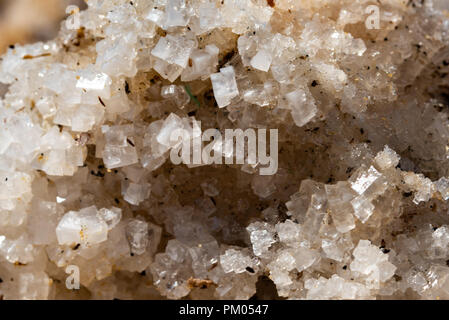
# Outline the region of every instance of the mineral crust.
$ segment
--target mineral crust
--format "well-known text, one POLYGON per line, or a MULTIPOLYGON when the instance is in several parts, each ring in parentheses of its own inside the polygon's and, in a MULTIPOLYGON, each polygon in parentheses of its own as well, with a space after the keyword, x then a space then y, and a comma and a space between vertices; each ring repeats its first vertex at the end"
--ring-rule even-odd
MULTIPOLYGON (((316 299, 449 299, 449 6, 446 0, 274 0, 89 0, 87 9, 79 13, 79 26, 62 23, 58 38, 44 43, 11 46, 0 61, 0 299, 236 299, 263 298, 316 299), (278 129, 278 169, 274 175, 259 175, 260 163, 228 164, 174 164, 170 159, 173 150, 200 137, 203 131, 211 128, 223 133, 227 129, 278 129), (66 288, 67 267, 79 268, 80 290, 66 288), (173 132, 182 132, 177 141, 170 138, 173 132)), ((211 152, 228 160, 236 156, 216 140, 211 152)))

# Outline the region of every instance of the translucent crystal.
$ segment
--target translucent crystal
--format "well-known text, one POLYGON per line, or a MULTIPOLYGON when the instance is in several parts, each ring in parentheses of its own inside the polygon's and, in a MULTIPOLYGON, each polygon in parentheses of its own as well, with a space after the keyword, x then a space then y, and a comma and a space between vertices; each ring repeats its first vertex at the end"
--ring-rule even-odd
POLYGON ((195 42, 193 40, 180 36, 167 35, 166 37, 162 37, 151 52, 152 55, 170 64, 174 64, 182 68, 186 67, 188 63, 188 60, 195 46, 195 42))
POLYGON ((181 26, 186 26, 188 21, 188 16, 186 16, 187 11, 186 4, 186 0, 168 0, 167 3, 165 17, 165 24, 164 24, 166 28, 181 26))
POLYGON ((143 221, 135 219, 131 219, 127 224, 126 229, 126 234, 132 254, 138 255, 142 255, 146 250, 149 242, 148 233, 148 224, 143 221))
POLYGON ((388 261, 388 255, 383 253, 379 248, 371 244, 370 240, 360 240, 357 246, 353 252, 354 259, 350 266, 350 270, 359 272, 364 275, 376 282, 384 282, 391 278, 395 274, 396 267, 388 261))
POLYGON ((100 209, 97 214, 99 218, 106 222, 108 226, 109 231, 110 230, 116 226, 120 221, 122 217, 122 211, 120 208, 112 207, 110 209, 104 208, 100 209))
POLYGON ((387 146, 385 146, 384 150, 376 155, 375 160, 376 164, 383 170, 396 167, 398 164, 400 159, 399 157, 394 150, 391 149, 387 146))
POLYGON ((56 8, 40 10, 51 1, 16 0, 1 5, 10 32, 2 32, 4 53, 0 60, 0 299, 21 299, 276 299, 449 299, 449 217, 448 213, 449 187, 449 122, 447 109, 449 20, 447 0, 407 1, 377 1, 380 28, 373 30, 376 12, 367 0, 302 1, 288 0, 179 0, 87 1, 84 10, 74 10, 64 23, 53 23, 53 18, 38 19, 57 27, 54 40, 23 45, 28 40, 16 38, 32 33, 42 35, 41 23, 34 24, 36 13, 58 14, 56 8), (275 174, 262 176, 264 141, 257 140, 257 160, 234 163, 233 140, 219 135, 230 129, 254 130, 261 139, 262 129, 277 129, 279 165, 275 174), (68 290, 65 286, 69 268, 79 267, 81 290, 68 290), (201 163, 178 163, 175 154, 188 145, 195 147, 191 156, 201 163), (21 24, 15 25, 14 12, 21 12, 21 24), (23 1, 33 6, 22 11, 23 1))
POLYGON ((189 103, 190 99, 189 95, 186 93, 185 89, 180 86, 172 85, 168 85, 170 86, 165 86, 161 88, 161 96, 167 100, 173 101, 176 106, 180 108, 182 108, 187 104, 189 103))
POLYGON ((250 235, 250 239, 253 247, 253 251, 256 256, 262 256, 267 253, 271 245, 277 241, 274 238, 275 233, 274 232, 274 227, 266 223, 258 222, 250 224, 247 228, 247 232, 248 231, 250 235))
POLYGON ((0 237, 0 255, 9 262, 15 264, 21 263, 22 264, 28 264, 34 260, 35 252, 34 246, 30 243, 26 237, 22 236, 20 238, 13 240, 8 239, 2 235, 0 237))
POLYGON ((363 223, 365 223, 373 213, 374 209, 374 205, 372 203, 369 199, 362 195, 361 195, 351 200, 351 201, 354 211, 354 215, 363 223))
POLYGON ((297 90, 290 92, 285 95, 285 98, 288 104, 289 109, 292 109, 291 113, 296 125, 299 127, 303 126, 313 119, 317 113, 317 109, 313 98, 307 90, 308 89, 297 89, 297 90))
POLYGON ((403 178, 406 185, 414 191, 416 192, 414 196, 413 202, 417 204, 423 201, 428 201, 433 194, 435 190, 435 186, 430 179, 426 178, 423 174, 416 174, 410 172, 406 173, 403 173, 403 178))
POLYGON ((101 131, 105 134, 106 142, 105 148, 103 152, 103 160, 107 168, 111 169, 125 166, 137 163, 138 161, 138 157, 136 149, 129 138, 131 134, 129 126, 115 126, 111 127, 107 126, 103 126, 101 131))
POLYGON ((235 76, 234 68, 231 66, 220 69, 220 73, 215 73, 210 76, 211 78, 214 94, 216 100, 219 107, 222 108, 228 106, 233 98, 239 95, 239 91, 237 87, 235 76))
POLYGON ((313 250, 307 248, 301 247, 297 248, 295 248, 292 252, 292 254, 295 260, 295 267, 298 272, 300 272, 308 268, 314 264, 319 258, 319 253, 313 250))
POLYGON ((345 182, 339 182, 334 185, 326 185, 325 188, 329 203, 330 213, 333 219, 335 224, 338 231, 344 233, 349 231, 355 228, 355 224, 352 205, 350 203, 354 198, 354 193, 351 189, 349 183, 345 182))
POLYGON ((250 63, 253 68, 266 72, 268 71, 270 67, 272 62, 272 58, 270 54, 263 50, 261 50, 252 58, 250 63))
POLYGON ((301 231, 301 225, 297 224, 290 220, 286 220, 285 222, 277 224, 275 227, 280 241, 286 243, 292 243, 292 244, 296 242, 300 239, 301 231))
POLYGON ((449 179, 445 178, 447 177, 442 177, 437 181, 436 180, 435 185, 437 190, 441 195, 444 200, 448 200, 449 198, 449 179))
POLYGON ((148 183, 135 183, 126 180, 122 182, 122 195, 124 199, 124 200, 133 205, 138 205, 149 197, 151 190, 151 185, 148 183))
POLYGON ((208 45, 203 49, 195 49, 190 56, 191 66, 189 62, 189 64, 186 68, 181 75, 181 81, 190 81, 195 80, 200 78, 203 80, 207 79, 211 74, 216 72, 216 70, 218 63, 218 59, 219 49, 214 45, 208 45))
POLYGON ((351 177, 351 188, 355 191, 360 195, 361 195, 378 179, 381 175, 372 165, 367 171, 363 172, 356 176, 351 177))
POLYGON ((59 222, 58 226, 56 228, 56 233, 59 244, 71 245, 80 243, 87 246, 103 242, 107 240, 108 231, 108 227, 107 223, 98 217, 96 206, 92 206, 78 211, 70 211, 65 214, 59 222))
POLYGON ((360 283, 346 280, 335 274, 331 278, 327 279, 321 277, 317 280, 318 279, 309 279, 305 281, 305 288, 308 290, 307 295, 307 299, 331 299, 335 298, 340 299, 365 299, 369 296, 370 292, 369 288, 365 287, 360 283))
POLYGON ((258 264, 258 261, 251 257, 248 252, 242 251, 243 250, 228 249, 224 254, 220 256, 220 263, 225 273, 233 272, 236 273, 240 273, 247 272, 248 268, 252 269, 254 271, 255 266, 258 264))
POLYGON ((92 71, 88 70, 78 72, 76 87, 82 89, 86 90, 87 92, 94 91, 98 98, 98 95, 106 99, 110 98, 111 93, 110 92, 110 87, 112 83, 111 78, 107 74, 103 73, 96 73, 92 71))

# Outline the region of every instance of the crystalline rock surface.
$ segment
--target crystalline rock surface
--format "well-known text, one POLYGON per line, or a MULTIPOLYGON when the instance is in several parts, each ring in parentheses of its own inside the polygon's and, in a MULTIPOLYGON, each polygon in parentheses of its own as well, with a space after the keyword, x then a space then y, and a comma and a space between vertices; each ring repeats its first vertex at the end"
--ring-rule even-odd
MULTIPOLYGON (((309 0, 132 0, 86 0, 88 8, 79 14, 80 27, 72 28, 63 21, 58 37, 50 42, 11 47, 0 59, 0 82, 4 92, 0 97, 0 299, 244 299, 255 298, 310 299, 449 299, 449 7, 445 0, 309 0), (209 129, 278 129, 278 171, 273 175, 260 175, 257 164, 176 165, 169 160, 171 151, 209 129), (80 290, 66 288, 68 266, 79 267, 80 290), (377 17, 365 9, 372 4, 379 6, 378 28, 368 28, 366 21, 377 17), (170 135, 179 128, 189 132, 173 142, 170 135)), ((214 152, 233 158, 216 143, 214 152)))

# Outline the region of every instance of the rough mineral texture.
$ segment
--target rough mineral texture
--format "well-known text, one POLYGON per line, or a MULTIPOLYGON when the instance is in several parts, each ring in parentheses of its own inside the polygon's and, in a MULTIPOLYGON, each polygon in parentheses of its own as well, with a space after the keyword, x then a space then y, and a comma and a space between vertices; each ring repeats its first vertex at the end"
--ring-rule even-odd
MULTIPOLYGON (((242 299, 254 298, 331 299, 449 299, 449 3, 445 0, 132 0, 89 0, 81 13, 79 28, 71 29, 64 22, 55 41, 10 47, 0 62, 0 297, 4 299, 242 299), (260 163, 195 165, 173 164, 169 153, 180 144, 170 139, 172 131, 182 128, 194 133, 180 138, 188 142, 205 129, 278 129, 278 171, 273 175, 259 175, 260 163), (66 288, 66 267, 79 267, 80 290, 66 288), (379 8, 379 29, 366 28, 370 4, 379 8)), ((214 153, 230 158, 235 156, 214 145, 214 153)))

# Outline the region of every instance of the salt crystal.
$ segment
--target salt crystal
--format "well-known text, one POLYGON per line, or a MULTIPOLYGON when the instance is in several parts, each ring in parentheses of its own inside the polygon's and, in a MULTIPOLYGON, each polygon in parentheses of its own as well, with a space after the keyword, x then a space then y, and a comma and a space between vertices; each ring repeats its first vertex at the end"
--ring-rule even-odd
POLYGON ((84 89, 88 91, 95 91, 96 96, 101 96, 107 99, 110 97, 110 87, 112 83, 111 78, 107 74, 103 73, 95 73, 88 70, 78 72, 76 88, 84 89))
POLYGON ((56 233, 59 244, 63 244, 70 245, 80 243, 86 245, 86 246, 103 242, 107 240, 108 228, 107 223, 98 217, 96 207, 92 206, 92 207, 85 208, 78 211, 70 211, 65 214, 60 221, 56 229, 56 233))
POLYGON ((188 60, 195 46, 195 42, 192 40, 185 37, 179 36, 174 36, 169 34, 165 37, 160 38, 159 42, 157 44, 151 52, 152 55, 170 64, 174 64, 182 68, 186 67, 188 63, 188 60))
POLYGON ((336 227, 339 232, 344 233, 349 231, 355 228, 355 223, 353 213, 353 209, 350 203, 350 201, 354 198, 354 194, 350 188, 349 183, 345 182, 339 182, 335 185, 326 185, 325 188, 328 199, 332 217, 336 227))
POLYGON ((254 254, 257 256, 262 256, 267 253, 271 245, 275 243, 274 234, 274 228, 270 225, 266 223, 260 222, 256 222, 251 224, 247 228, 248 233, 249 231, 251 241, 253 248, 254 254))
POLYGON ((165 19, 165 25, 164 23, 165 28, 176 27, 181 26, 186 26, 189 18, 186 14, 187 13, 186 2, 185 0, 167 0, 166 12, 165 19))
POLYGON ((350 179, 352 180, 351 184, 351 188, 355 191, 360 195, 364 193, 381 175, 372 165, 367 171, 362 171, 359 175, 355 175, 350 179))
POLYGON ((203 80, 207 79, 212 73, 216 72, 216 68, 218 64, 218 59, 219 49, 214 45, 208 45, 203 49, 194 49, 190 57, 191 64, 185 69, 181 75, 181 81, 191 81, 200 78, 203 80))
POLYGON ((139 184, 131 182, 125 180, 125 181, 122 182, 122 193, 124 200, 133 205, 138 205, 149 197, 151 189, 151 185, 148 183, 139 183, 139 184))
POLYGON ((351 201, 354 211, 354 215, 359 218, 359 220, 363 223, 365 223, 373 213, 374 209, 374 206, 369 199, 368 199, 362 195, 361 195, 351 200, 351 201))
POLYGON ((449 179, 445 178, 447 177, 442 177, 437 181, 435 182, 435 186, 437 190, 441 195, 444 200, 448 200, 449 198, 449 179))
POLYGON ((173 101, 174 104, 178 107, 182 109, 183 108, 190 102, 190 98, 186 91, 183 87, 174 85, 169 85, 161 88, 161 96, 167 100, 168 101, 173 101))
POLYGON ((350 270, 359 272, 364 275, 376 282, 385 282, 395 274, 396 267, 388 261, 388 255, 383 253, 379 248, 371 244, 370 240, 360 240, 357 246, 353 252, 354 259, 350 266, 350 270))
POLYGON ((272 62, 272 58, 270 54, 263 50, 261 50, 252 58, 250 63, 253 68, 266 72, 268 71, 270 67, 272 62))
POLYGON ((247 268, 252 268, 254 271, 257 261, 250 256, 248 252, 242 251, 243 250, 228 249, 224 254, 220 256, 220 263, 225 273, 231 273, 229 272, 239 273, 247 272, 247 268))
POLYGON ((382 171, 387 169, 396 167, 398 164, 400 159, 396 152, 388 147, 389 146, 385 146, 383 151, 380 152, 376 155, 375 160, 376 163, 382 171))
POLYGON ((126 233, 128 241, 130 246, 131 252, 136 255, 142 255, 146 250, 149 242, 148 233, 148 224, 142 220, 133 219, 128 222, 126 229, 126 233))
POLYGON ((285 222, 277 224, 275 227, 278 235, 281 242, 288 243, 293 243, 297 242, 300 236, 301 232, 301 227, 300 225, 295 223, 291 220, 286 220, 285 222))
POLYGON ((235 77, 235 72, 233 67, 229 66, 221 69, 219 73, 212 74, 211 77, 212 84, 215 98, 219 107, 222 108, 228 106, 233 98, 239 95, 239 93, 235 77))
POLYGON ((159 143, 168 147, 174 147, 178 145, 181 141, 172 141, 171 137, 173 132, 176 130, 181 129, 184 127, 182 121, 180 117, 173 113, 171 113, 165 120, 156 138, 159 143))
POLYGON ((313 265, 319 258, 319 254, 317 251, 302 247, 299 247, 292 250, 292 254, 295 259, 295 267, 298 272, 305 270, 313 265))
POLYGON ((297 90, 290 92, 285 95, 285 99, 287 100, 289 108, 292 110, 292 116, 295 122, 298 127, 302 127, 309 122, 315 117, 317 113, 317 109, 313 98, 310 94, 307 89, 297 89, 297 90))
POLYGON ((109 230, 113 229, 120 221, 122 217, 122 211, 120 208, 112 207, 110 209, 104 208, 100 209, 97 214, 99 218, 106 222, 109 230))

